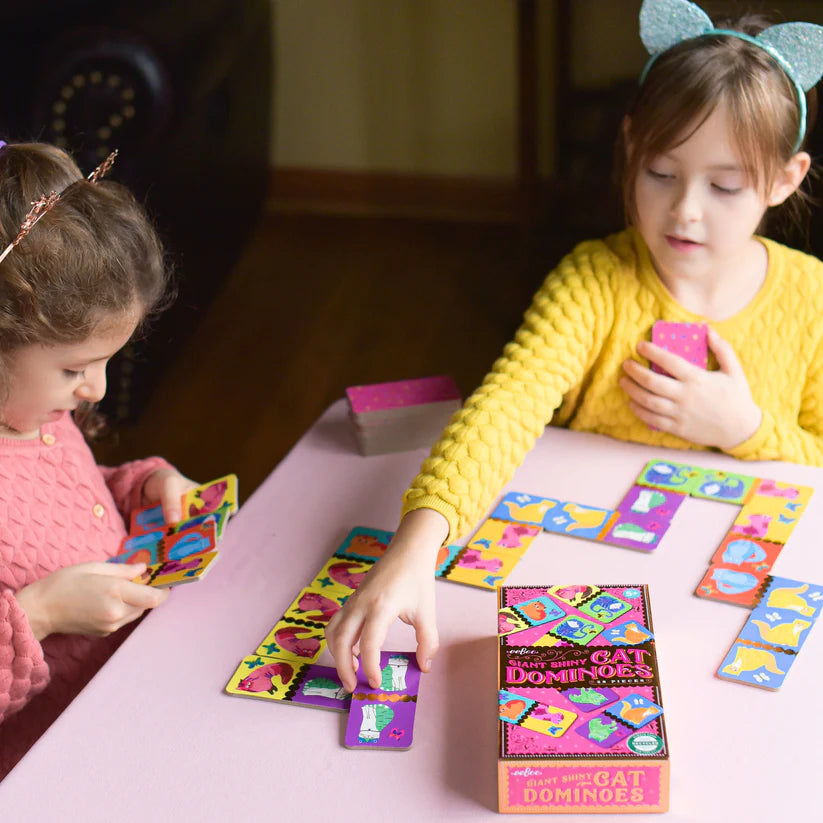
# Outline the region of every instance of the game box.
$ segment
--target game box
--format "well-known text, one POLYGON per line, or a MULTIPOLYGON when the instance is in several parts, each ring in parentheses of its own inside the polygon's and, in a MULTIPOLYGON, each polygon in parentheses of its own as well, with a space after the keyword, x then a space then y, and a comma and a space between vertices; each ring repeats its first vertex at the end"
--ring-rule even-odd
POLYGON ((668 810, 669 758, 647 585, 581 585, 503 586, 498 589, 498 682, 499 702, 498 773, 499 811, 511 813, 616 813, 661 812, 668 810))

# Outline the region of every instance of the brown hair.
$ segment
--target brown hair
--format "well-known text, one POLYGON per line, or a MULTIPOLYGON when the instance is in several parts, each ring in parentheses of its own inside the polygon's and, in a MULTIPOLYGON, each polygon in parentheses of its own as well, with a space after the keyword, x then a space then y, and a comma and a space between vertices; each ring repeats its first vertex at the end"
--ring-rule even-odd
MULTIPOLYGON (((627 124, 618 139, 616 165, 623 196, 625 215, 630 224, 636 219, 635 186, 638 175, 650 159, 684 142, 713 112, 718 105, 725 104, 734 132, 732 137, 743 160, 752 164, 749 170, 753 185, 764 193, 770 189, 780 168, 792 158, 799 131, 800 113, 794 84, 766 51, 739 38, 721 35, 707 35, 682 42, 662 54, 655 60, 629 108, 627 124)), ((802 224, 807 219, 809 194, 799 189, 780 208, 793 223, 802 224)), ((718 21, 718 28, 734 29, 753 36, 767 27, 768 21, 760 15, 748 15, 736 21, 718 21)), ((805 138, 811 129, 816 111, 816 97, 813 90, 806 96, 809 118, 805 138)))
POLYGON ((67 153, 48 144, 11 144, 0 149, 0 247, 5 248, 16 236, 33 200, 54 190, 62 196, 0 264, 0 403, 8 394, 7 357, 17 349, 30 344, 51 345, 84 341, 103 323, 137 310, 141 319, 160 309, 167 295, 168 272, 161 243, 145 211, 124 186, 108 180, 90 184, 67 153))

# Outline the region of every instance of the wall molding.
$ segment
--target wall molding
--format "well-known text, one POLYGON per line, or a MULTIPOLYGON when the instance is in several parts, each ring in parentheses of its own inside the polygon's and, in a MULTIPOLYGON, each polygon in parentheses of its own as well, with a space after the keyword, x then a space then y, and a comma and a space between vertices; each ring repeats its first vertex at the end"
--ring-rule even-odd
MULTIPOLYGON (((275 211, 399 216, 498 223, 521 223, 528 208, 527 198, 516 180, 472 177, 423 175, 360 171, 326 170, 292 167, 271 167, 269 173, 268 210, 275 211)), ((549 188, 548 181, 540 181, 539 190, 531 201, 533 209, 538 200, 544 200, 549 188)))

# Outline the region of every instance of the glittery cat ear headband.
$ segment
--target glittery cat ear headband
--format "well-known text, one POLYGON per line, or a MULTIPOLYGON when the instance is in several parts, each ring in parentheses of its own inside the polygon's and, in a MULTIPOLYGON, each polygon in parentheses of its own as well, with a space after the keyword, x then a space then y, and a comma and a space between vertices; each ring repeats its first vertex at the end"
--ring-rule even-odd
POLYGON ((642 42, 651 56, 639 78, 642 84, 655 60, 663 53, 683 41, 709 35, 726 35, 746 41, 766 51, 792 81, 796 91, 800 116, 798 137, 793 150, 798 151, 805 135, 807 114, 805 92, 815 86, 823 73, 823 26, 800 22, 780 24, 767 28, 755 36, 729 29, 717 29, 704 11, 688 0, 643 0, 640 12, 640 34, 642 42))
MULTIPOLYGON (((18 234, 14 239, 0 254, 0 263, 4 260, 13 249, 19 244, 32 228, 59 200, 63 192, 52 191, 47 195, 43 195, 31 203, 31 208, 20 227, 18 234)), ((115 150, 98 166, 86 178, 92 183, 97 183, 110 169, 119 151, 115 150)), ((0 151, 7 145, 4 141, 0 141, 0 151)))

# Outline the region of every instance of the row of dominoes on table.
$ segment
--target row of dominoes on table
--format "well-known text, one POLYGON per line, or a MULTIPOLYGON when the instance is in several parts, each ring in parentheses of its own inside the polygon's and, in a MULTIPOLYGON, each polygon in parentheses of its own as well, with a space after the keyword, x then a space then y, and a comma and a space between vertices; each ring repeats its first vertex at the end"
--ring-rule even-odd
POLYGON ((699 595, 746 604, 745 591, 751 599, 794 528, 810 498, 812 489, 760 478, 660 460, 648 462, 633 485, 614 510, 514 491, 506 494, 464 547, 452 547, 439 573, 448 580, 492 589, 503 582, 535 537, 545 531, 646 551, 656 550, 687 496, 731 503, 742 507, 723 542, 711 559, 711 567, 697 591, 699 595), (720 584, 706 586, 706 581, 716 581, 720 584), (743 574, 736 566, 745 565, 743 574))
MULTIPOLYGON (((647 462, 635 483, 615 509, 605 509, 517 492, 506 493, 465 546, 449 545, 441 548, 435 576, 452 581, 489 589, 500 585, 533 541, 544 530, 644 550, 656 550, 686 496, 726 502, 741 507, 725 538, 711 557, 709 568, 694 593, 699 596, 752 607, 759 601, 766 606, 771 597, 769 631, 758 641, 790 655, 781 665, 784 673, 802 646, 813 622, 797 624, 790 614, 785 624, 774 611, 791 590, 807 594, 807 600, 794 598, 795 605, 808 617, 820 588, 807 583, 772 576, 768 573, 806 508, 813 492, 811 488, 761 478, 661 460, 647 462), (795 633, 790 646, 785 639, 788 631, 795 633), (779 648, 773 639, 784 638, 779 648)), ((738 672, 726 660, 720 669, 731 679, 774 688, 778 678, 741 666, 738 672)), ((748 655, 749 662, 758 658, 766 660, 768 655, 748 655)), ((390 533, 383 533, 383 540, 390 540, 390 533)), ((737 640, 731 650, 741 649, 737 640)))
POLYGON ((778 688, 808 635, 819 610, 820 586, 773 576, 768 573, 795 528, 812 495, 812 488, 747 475, 725 472, 656 459, 646 464, 637 480, 616 509, 604 509, 516 492, 506 494, 464 548, 450 547, 438 574, 450 580, 491 589, 501 584, 536 536, 545 530, 626 547, 648 550, 656 549, 686 496, 727 502, 741 507, 732 525, 711 558, 709 567, 695 592, 698 596, 752 607, 762 603, 744 627, 718 671, 718 676, 769 688, 778 688))
POLYGON ((381 684, 375 690, 358 671, 356 687, 351 695, 345 691, 335 669, 315 663, 325 646, 325 628, 331 618, 358 586, 367 572, 385 551, 393 533, 367 528, 354 528, 309 584, 302 589, 251 655, 243 658, 224 689, 229 694, 349 713, 343 743, 351 748, 408 749, 412 742, 420 673, 414 653, 381 651, 381 684))
MULTIPOLYGON (((738 592, 698 587, 698 595, 749 605, 760 604, 735 641, 717 675, 769 688, 778 688, 818 614, 823 593, 819 587, 766 574, 807 504, 813 490, 771 480, 657 460, 649 462, 616 510, 599 508, 516 492, 506 494, 464 546, 444 545, 437 556, 436 577, 488 589, 496 589, 542 530, 646 550, 656 549, 686 496, 725 501, 742 508, 712 561, 705 579, 724 579, 717 570, 738 571, 747 564, 757 564, 757 581, 747 599, 738 592)), ((386 549, 393 532, 358 526, 353 529, 313 579, 297 596, 250 656, 243 658, 225 688, 229 694, 349 712, 344 742, 351 747, 406 748, 411 744, 419 675, 412 653, 382 652, 383 678, 380 689, 373 689, 359 676, 353 697, 345 692, 334 668, 315 664, 325 645, 325 627, 386 549)), ((500 614, 510 622, 500 631, 519 631, 545 622, 545 615, 500 614)))
POLYGON ((171 524, 165 523, 161 505, 148 506, 132 512, 129 534, 122 540, 118 553, 107 562, 131 564, 145 562, 148 568, 133 581, 154 587, 169 587, 200 580, 219 558, 217 547, 229 519, 238 509, 238 479, 232 474, 201 485, 183 494, 181 498, 183 520, 171 524))

